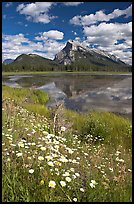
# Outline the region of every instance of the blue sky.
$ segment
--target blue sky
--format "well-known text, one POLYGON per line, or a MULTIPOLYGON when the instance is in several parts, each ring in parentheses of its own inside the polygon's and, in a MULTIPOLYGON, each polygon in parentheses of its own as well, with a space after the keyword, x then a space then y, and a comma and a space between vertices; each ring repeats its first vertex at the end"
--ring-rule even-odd
POLYGON ((2 56, 3 60, 9 58, 15 59, 19 55, 23 53, 27 54, 30 53, 34 53, 50 59, 54 59, 54 56, 65 46, 66 42, 70 39, 78 41, 85 46, 94 47, 104 50, 118 57, 125 62, 131 64, 132 62, 132 2, 32 2, 2 2, 2 56))

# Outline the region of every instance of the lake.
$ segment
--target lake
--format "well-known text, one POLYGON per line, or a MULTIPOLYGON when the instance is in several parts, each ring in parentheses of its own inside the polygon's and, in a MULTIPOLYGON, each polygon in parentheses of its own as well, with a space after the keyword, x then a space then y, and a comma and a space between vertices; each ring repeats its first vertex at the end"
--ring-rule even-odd
POLYGON ((23 87, 38 89, 45 91, 49 94, 50 99, 47 105, 50 108, 55 107, 57 104, 64 103, 65 107, 74 110, 81 112, 85 112, 93 110, 105 111, 109 111, 126 116, 130 118, 132 117, 132 74, 95 74, 81 73, 77 74, 73 73, 51 73, 47 74, 43 74, 23 75, 2 75, 2 82, 8 86, 20 88, 23 87))

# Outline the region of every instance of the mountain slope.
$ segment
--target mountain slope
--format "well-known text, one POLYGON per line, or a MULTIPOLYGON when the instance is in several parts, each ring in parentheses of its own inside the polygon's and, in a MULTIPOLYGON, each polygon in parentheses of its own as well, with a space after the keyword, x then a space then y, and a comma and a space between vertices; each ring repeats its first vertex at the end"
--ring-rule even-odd
POLYGON ((75 41, 69 40, 64 48, 57 54, 56 55, 54 60, 57 62, 61 63, 59 64, 69 65, 73 63, 85 63, 89 65, 105 66, 110 65, 127 65, 115 56, 108 53, 104 51, 94 48, 90 48, 86 47, 79 43, 75 41))
POLYGON ((9 65, 11 66, 7 66, 3 68, 6 69, 2 71, 50 71, 57 70, 59 66, 59 64, 58 63, 54 61, 40 56, 35 54, 23 54, 19 56, 9 65), (11 70, 8 70, 9 69, 11 70))
POLYGON ((57 63, 52 60, 45 58, 35 54, 27 54, 29 55, 25 54, 23 54, 19 56, 14 60, 15 61, 11 64, 20 64, 24 65, 28 63, 31 65, 45 65, 43 64, 50 65, 57 65, 57 63))

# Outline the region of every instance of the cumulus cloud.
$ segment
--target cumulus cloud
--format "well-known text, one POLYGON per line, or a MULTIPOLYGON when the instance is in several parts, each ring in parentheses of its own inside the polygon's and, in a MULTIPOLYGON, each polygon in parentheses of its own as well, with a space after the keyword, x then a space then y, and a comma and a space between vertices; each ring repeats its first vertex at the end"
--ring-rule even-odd
POLYGON ((130 50, 131 56, 130 54, 128 55, 126 50, 128 50, 132 48, 132 22, 128 22, 130 23, 102 23, 98 25, 87 26, 83 27, 83 31, 86 38, 87 39, 83 42, 86 43, 88 44, 86 45, 90 45, 94 44, 98 46, 98 48, 109 52, 109 53, 114 54, 118 57, 123 61, 128 63, 128 62, 132 63, 132 53, 130 50), (121 41, 120 42, 120 43, 117 42, 121 41))
POLYGON ((43 23, 45 24, 50 22, 53 18, 56 18, 56 16, 52 16, 48 14, 48 13, 51 8, 55 3, 53 2, 34 2, 36 3, 23 4, 23 3, 19 5, 18 6, 16 10, 18 12, 21 14, 26 15, 26 19, 30 21, 32 21, 38 23, 38 22, 43 23))
POLYGON ((65 45, 65 43, 60 42, 60 43, 54 39, 49 40, 49 39, 44 42, 35 42, 30 40, 23 35, 25 34, 19 33, 21 34, 13 35, 4 35, 3 33, 2 40, 2 60, 4 60, 8 58, 14 59, 21 54, 27 54, 32 53, 37 54, 50 59, 54 59, 56 53, 57 54, 65 45))
POLYGON ((128 17, 132 15, 132 5, 131 5, 126 9, 125 10, 115 9, 112 13, 108 14, 105 14, 104 11, 101 10, 96 12, 95 14, 86 15, 82 16, 80 15, 74 16, 71 20, 70 18, 70 23, 76 25, 81 25, 85 26, 95 24, 98 22, 102 22, 103 21, 107 22, 111 20, 112 19, 117 18, 124 15, 126 17, 128 17))
POLYGON ((60 31, 56 30, 49 30, 51 31, 41 33, 41 34, 40 38, 39 36, 35 37, 36 40, 47 40, 49 37, 51 39, 62 40, 64 36, 64 33, 60 31))

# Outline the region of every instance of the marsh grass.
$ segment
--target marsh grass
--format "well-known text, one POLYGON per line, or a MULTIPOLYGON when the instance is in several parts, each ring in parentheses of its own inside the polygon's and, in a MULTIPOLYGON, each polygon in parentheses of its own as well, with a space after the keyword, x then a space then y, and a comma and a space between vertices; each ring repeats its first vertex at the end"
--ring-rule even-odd
POLYGON ((131 123, 129 119, 118 116, 113 113, 107 112, 94 111, 86 114, 80 113, 75 113, 72 111, 68 110, 67 109, 65 114, 67 118, 67 119, 71 121, 73 125, 73 129, 76 130, 77 134, 80 136, 81 140, 86 141, 98 143, 99 141, 103 140, 104 143, 111 146, 116 147, 119 145, 122 145, 127 149, 131 148, 132 142, 132 136, 131 138, 132 132, 131 123))
POLYGON ((103 113, 95 112, 85 115, 72 112, 67 110, 65 116, 70 122, 72 124, 72 128, 61 131, 57 134, 53 133, 53 128, 51 122, 51 118, 47 115, 49 110, 43 112, 42 106, 46 103, 48 98, 47 94, 41 92, 25 89, 14 89, 4 86, 2 94, 2 202, 76 202, 128 202, 132 201, 132 174, 131 135, 132 128, 130 121, 110 113, 103 113), (55 182, 55 187, 48 187, 51 181, 55 182), (66 186, 61 186, 60 181, 65 181, 66 186))

